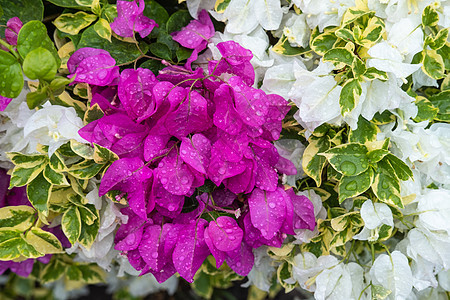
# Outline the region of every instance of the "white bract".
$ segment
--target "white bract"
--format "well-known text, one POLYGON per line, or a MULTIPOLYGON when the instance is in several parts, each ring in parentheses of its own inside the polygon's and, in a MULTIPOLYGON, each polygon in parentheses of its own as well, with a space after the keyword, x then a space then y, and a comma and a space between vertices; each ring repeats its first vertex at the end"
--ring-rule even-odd
POLYGON ((389 294, 388 299, 402 300, 407 298, 412 289, 412 282, 413 278, 407 257, 403 254, 395 250, 391 255, 383 254, 377 257, 373 265, 370 270, 370 274, 372 279, 372 283, 376 285, 380 285, 392 292, 389 294))
POLYGON ((72 107, 64 107, 56 105, 50 105, 39 110, 30 117, 24 127, 24 136, 34 142, 49 146, 48 154, 50 156, 62 145, 72 139, 82 143, 87 143, 77 132, 84 126, 82 120, 78 117, 74 108, 72 107))
POLYGON ((378 230, 381 225, 385 224, 392 227, 393 225, 393 218, 392 213, 390 209, 386 204, 382 203, 373 203, 370 199, 364 202, 361 208, 360 214, 365 224, 363 230, 358 234, 353 237, 354 239, 374 241, 378 240, 378 230))

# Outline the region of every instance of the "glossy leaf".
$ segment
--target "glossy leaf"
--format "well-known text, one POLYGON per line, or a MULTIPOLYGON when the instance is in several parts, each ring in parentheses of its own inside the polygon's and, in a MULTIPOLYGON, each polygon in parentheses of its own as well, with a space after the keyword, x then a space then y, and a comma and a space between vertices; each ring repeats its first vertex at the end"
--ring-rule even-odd
POLYGON ((14 56, 0 49, 0 95, 9 98, 13 98, 17 97, 20 93, 23 87, 24 82, 20 64, 14 56))
POLYGON ((346 176, 354 176, 366 171, 369 165, 367 154, 368 150, 366 146, 361 144, 353 143, 348 144, 340 145, 320 154, 326 157, 331 165, 339 172, 346 176))
POLYGON ((30 228, 33 224, 36 219, 36 211, 32 207, 24 205, 17 206, 9 206, 0 208, 0 228, 9 228, 14 229, 20 231, 24 231, 30 228))

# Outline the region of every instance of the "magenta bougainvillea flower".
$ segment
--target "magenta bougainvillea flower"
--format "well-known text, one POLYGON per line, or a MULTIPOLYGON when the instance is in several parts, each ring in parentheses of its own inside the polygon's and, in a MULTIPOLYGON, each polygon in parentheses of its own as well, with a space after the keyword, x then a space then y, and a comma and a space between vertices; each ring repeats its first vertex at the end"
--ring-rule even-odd
POLYGON ((119 67, 115 66, 116 62, 106 50, 86 47, 87 48, 82 48, 73 53, 73 54, 68 61, 67 65, 70 73, 69 78, 75 77, 74 83, 82 82, 94 85, 103 86, 116 84, 119 76, 119 67))
MULTIPOLYGON (((86 59, 105 55, 106 63, 100 64, 84 80, 77 75, 77 80, 100 86, 99 81, 92 80, 100 70, 112 73, 111 78, 117 79, 117 89, 105 88, 92 88, 92 103, 98 103, 105 115, 81 129, 79 133, 85 139, 114 151, 119 157, 105 172, 99 188, 100 196, 116 190, 120 198, 125 196, 129 206, 121 211, 128 216, 128 223, 120 226, 115 239, 115 248, 127 255, 131 265, 143 274, 151 272, 160 283, 177 272, 185 279, 192 282, 194 275, 208 255, 214 255, 218 268, 224 261, 239 275, 248 275, 254 263, 253 249, 265 245, 280 247, 288 234, 295 234, 294 230, 301 228, 315 229, 314 207, 306 197, 296 195, 292 189, 287 190, 280 184, 279 173, 296 174, 296 169, 292 162, 281 157, 272 142, 279 138, 282 128, 282 120, 289 110, 288 102, 278 95, 271 95, 253 87, 255 74, 251 63, 252 53, 235 42, 229 41, 216 45, 223 56, 219 61, 210 61, 208 74, 203 69, 170 65, 155 77, 150 70, 140 68, 123 70, 120 75, 113 71, 113 61, 98 49, 79 49, 69 61, 71 73, 84 74, 86 59)), ((193 57, 207 46, 207 41, 215 32, 207 12, 202 12, 199 17, 173 36, 183 46, 194 49, 193 57)), ((137 4, 129 1, 124 7, 137 4)), ((114 79, 107 85, 115 85, 114 79)), ((125 18, 123 11, 118 16, 125 18)))
POLYGON ((23 25, 22 21, 17 17, 13 17, 8 20, 6 25, 5 34, 5 39, 8 44, 13 45, 17 45, 17 39, 19 32, 23 25))
POLYGON ((7 98, 0 95, 0 111, 4 111, 9 104, 12 100, 11 98, 7 98))
POLYGON ((179 31, 172 34, 174 40, 184 47, 197 50, 198 52, 206 48, 209 39, 214 36, 215 30, 212 22, 206 10, 202 10, 198 16, 198 20, 192 20, 188 25, 184 27, 179 31))
POLYGON ((117 11, 118 15, 110 25, 112 30, 118 35, 124 37, 133 37, 134 32, 138 32, 142 38, 143 38, 149 35, 153 29, 153 28, 158 26, 155 21, 143 15, 145 4, 144 0, 139 0, 139 7, 135 0, 131 2, 127 1, 117 1, 117 11))

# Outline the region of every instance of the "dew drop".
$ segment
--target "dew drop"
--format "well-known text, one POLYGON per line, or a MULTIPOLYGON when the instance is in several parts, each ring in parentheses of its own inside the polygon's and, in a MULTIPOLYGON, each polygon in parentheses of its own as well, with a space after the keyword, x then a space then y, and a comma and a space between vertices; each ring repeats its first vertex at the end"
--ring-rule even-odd
POLYGON ((155 253, 152 253, 152 258, 156 259, 158 257, 158 253, 157 252, 153 252, 155 253))
POLYGON ((168 182, 167 178, 161 178, 161 180, 160 180, 163 185, 167 183, 168 182))
POLYGON ((345 186, 346 190, 355 191, 357 187, 357 185, 356 181, 352 181, 350 182, 345 186))
POLYGON ((356 172, 356 165, 352 162, 348 161, 344 161, 341 165, 340 167, 342 170, 344 174, 351 176, 356 172))
POLYGON ((269 205, 269 207, 273 209, 274 208, 276 207, 276 204, 272 202, 270 202, 269 205))

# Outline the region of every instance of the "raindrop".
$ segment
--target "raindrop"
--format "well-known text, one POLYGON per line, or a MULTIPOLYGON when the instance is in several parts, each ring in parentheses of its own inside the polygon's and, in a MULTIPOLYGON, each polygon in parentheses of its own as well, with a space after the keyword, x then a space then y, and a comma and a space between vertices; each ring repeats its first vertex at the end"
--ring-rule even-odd
POLYGON ((276 204, 272 202, 270 202, 269 205, 269 207, 273 209, 274 208, 276 207, 276 204))
POLYGON ((342 170, 344 174, 351 176, 356 172, 356 165, 352 162, 348 161, 344 161, 341 165, 340 167, 342 170))
POLYGON ((355 191, 357 187, 357 185, 356 181, 352 181, 350 182, 345 186, 346 190, 355 191))
POLYGON ((167 183, 168 182, 167 178, 161 178, 160 180, 163 185, 167 183))
POLYGON ((155 253, 152 253, 152 258, 156 259, 158 257, 158 253, 157 252, 153 252, 155 253))

